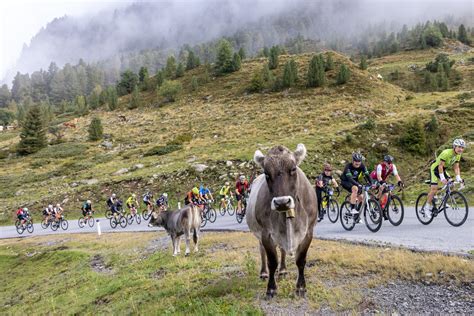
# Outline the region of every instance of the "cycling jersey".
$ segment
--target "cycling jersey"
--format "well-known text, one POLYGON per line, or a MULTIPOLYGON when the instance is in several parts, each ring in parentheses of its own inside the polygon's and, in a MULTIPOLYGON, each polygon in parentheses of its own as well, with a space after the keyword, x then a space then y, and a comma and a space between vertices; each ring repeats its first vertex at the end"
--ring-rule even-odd
POLYGON ((84 202, 84 203, 81 209, 83 211, 91 211, 92 209, 92 205, 87 203, 88 202, 84 202))
POLYGON ((454 149, 447 149, 442 151, 430 168, 430 183, 433 185, 437 185, 440 177, 438 168, 441 161, 445 162, 443 173, 445 178, 449 177, 447 170, 455 164, 459 162, 461 158, 461 154, 456 154, 454 149))
POLYGON ((239 181, 236 184, 236 189, 238 192, 238 193, 242 195, 243 194, 249 190, 249 183, 246 181, 243 182, 239 181))
POLYGON ((137 203, 136 204, 136 199, 134 197, 130 196, 126 201, 126 204, 129 206, 133 206, 131 205, 135 206, 137 203))
POLYGON ((384 163, 379 163, 374 171, 371 172, 370 177, 375 180, 378 180, 377 174, 381 177, 382 181, 386 181, 387 178, 392 174, 397 177, 398 173, 397 169, 394 164, 388 165, 384 163))
POLYGON ((359 185, 359 176, 363 175, 364 178, 370 183, 371 181, 370 176, 366 167, 362 162, 361 164, 358 168, 354 167, 352 163, 348 163, 345 168, 342 175, 341 174, 341 178, 344 182, 348 182, 354 185, 359 185))
POLYGON ((220 195, 224 196, 228 195, 230 188, 230 186, 226 186, 224 185, 219 192, 220 195))
POLYGON ((164 197, 163 195, 158 199, 156 201, 156 205, 160 207, 161 206, 163 206, 168 205, 168 201, 167 197, 164 197))
POLYGON ((150 201, 152 197, 153 196, 149 194, 145 194, 143 198, 143 201, 146 202, 150 202, 150 201))
POLYGON ((328 185, 328 184, 332 182, 333 178, 334 179, 332 175, 331 176, 327 176, 323 171, 323 173, 319 175, 316 179, 316 185, 318 181, 322 181, 323 183, 323 187, 328 185))

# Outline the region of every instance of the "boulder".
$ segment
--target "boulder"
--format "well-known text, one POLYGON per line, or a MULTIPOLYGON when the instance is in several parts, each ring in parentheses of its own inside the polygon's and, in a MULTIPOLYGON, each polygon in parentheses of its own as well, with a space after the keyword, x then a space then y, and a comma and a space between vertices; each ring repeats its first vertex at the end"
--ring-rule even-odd
POLYGON ((233 162, 231 161, 226 161, 226 165, 227 167, 231 167, 233 164, 233 162))
POLYGON ((193 165, 192 165, 194 169, 198 172, 203 172, 206 168, 207 170, 208 166, 204 164, 195 164, 193 165))
POLYGON ((114 175, 121 175, 129 172, 129 169, 127 168, 122 168, 120 169, 113 174, 114 175))
POLYGON ((113 148, 113 143, 109 141, 105 141, 101 143, 101 146, 105 148, 110 150, 111 149, 113 148))
POLYGON ((99 181, 96 179, 88 179, 86 180, 85 180, 80 181, 84 184, 89 185, 93 185, 98 183, 99 181))

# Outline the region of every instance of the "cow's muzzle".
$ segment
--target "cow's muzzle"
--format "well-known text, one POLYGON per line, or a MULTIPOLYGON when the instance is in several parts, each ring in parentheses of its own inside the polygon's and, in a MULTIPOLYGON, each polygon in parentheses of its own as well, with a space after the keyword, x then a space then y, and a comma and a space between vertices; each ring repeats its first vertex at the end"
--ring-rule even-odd
POLYGON ((279 197, 274 197, 272 200, 271 205, 271 209, 274 211, 287 211, 295 208, 295 203, 293 197, 289 196, 281 196, 279 197))

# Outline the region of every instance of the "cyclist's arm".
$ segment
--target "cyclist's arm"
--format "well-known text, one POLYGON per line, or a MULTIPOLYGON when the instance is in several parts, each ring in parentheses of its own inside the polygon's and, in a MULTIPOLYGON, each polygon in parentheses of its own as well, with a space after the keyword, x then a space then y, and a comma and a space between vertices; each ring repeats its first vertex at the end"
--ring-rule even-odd
POLYGON ((454 163, 453 168, 456 176, 456 180, 459 181, 460 177, 460 166, 459 162, 455 162, 457 163, 454 163))
POLYGON ((383 181, 382 176, 382 168, 381 164, 378 164, 376 168, 376 171, 377 179, 379 182, 383 181))
POLYGON ((440 177, 441 180, 445 180, 444 171, 445 162, 444 160, 440 160, 440 162, 438 166, 438 169, 440 177))
POLYGON ((331 181, 332 184, 334 188, 337 188, 338 186, 336 179, 332 178, 331 181))

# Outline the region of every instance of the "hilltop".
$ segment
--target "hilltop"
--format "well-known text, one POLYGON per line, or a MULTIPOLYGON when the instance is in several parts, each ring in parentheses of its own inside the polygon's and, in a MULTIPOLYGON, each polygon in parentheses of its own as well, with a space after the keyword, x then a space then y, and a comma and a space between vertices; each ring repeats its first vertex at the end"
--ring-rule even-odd
MULTIPOLYGON (((89 198, 99 202, 98 208, 103 209, 106 195, 116 191, 124 199, 132 190, 140 194, 149 189, 155 192, 169 192, 173 201, 180 200, 193 184, 200 181, 207 183, 215 190, 226 180, 233 181, 240 171, 248 175, 256 172, 251 160, 256 149, 266 150, 280 143, 294 150, 297 143, 304 143, 308 149, 308 156, 302 167, 311 180, 318 174, 324 161, 331 162, 339 170, 354 150, 360 150, 364 155, 370 168, 387 152, 395 156, 399 168, 409 187, 406 203, 413 204, 414 196, 426 188, 421 183, 427 175, 426 164, 433 156, 409 152, 398 142, 411 119, 417 116, 424 125, 435 116, 443 136, 439 146, 447 146, 453 136, 463 136, 469 143, 474 141, 473 51, 454 52, 445 47, 437 49, 405 52, 370 60, 368 70, 362 70, 346 56, 331 51, 335 64, 334 70, 327 71, 327 84, 321 88, 306 88, 304 80, 312 54, 281 55, 274 76, 281 76, 285 62, 293 57, 297 65, 300 80, 296 87, 277 92, 247 93, 253 74, 267 62, 267 58, 257 58, 243 61, 241 70, 223 76, 211 77, 208 83, 200 83, 196 92, 191 89, 192 77, 202 78, 204 71, 204 65, 189 71, 179 80, 184 87, 176 103, 163 103, 152 90, 141 92, 142 106, 134 110, 126 110, 130 95, 120 98, 118 111, 95 110, 85 116, 74 118, 75 127, 65 131, 64 143, 50 146, 31 156, 0 159, 1 208, 0 222, 10 222, 12 211, 19 205, 27 205, 35 211, 47 203, 62 201, 66 210, 72 211, 80 208, 79 201, 89 198), (454 68, 462 74, 462 83, 444 92, 415 92, 410 90, 399 80, 389 80, 390 74, 397 70, 411 80, 414 75, 409 66, 415 63, 421 65, 433 60, 439 52, 445 52, 456 61, 454 68), (105 141, 93 142, 87 141, 87 127, 94 116, 101 118, 106 136, 105 141), (343 62, 352 71, 348 84, 335 85, 336 73, 343 62), (156 146, 163 146, 161 156, 152 153, 156 146)), ((12 151, 19 140, 19 130, 0 134, 0 149, 12 151)), ((468 148, 462 167, 462 173, 471 184, 474 153, 468 148)), ((55 124, 60 124, 74 119, 71 114, 57 116, 55 124)))

